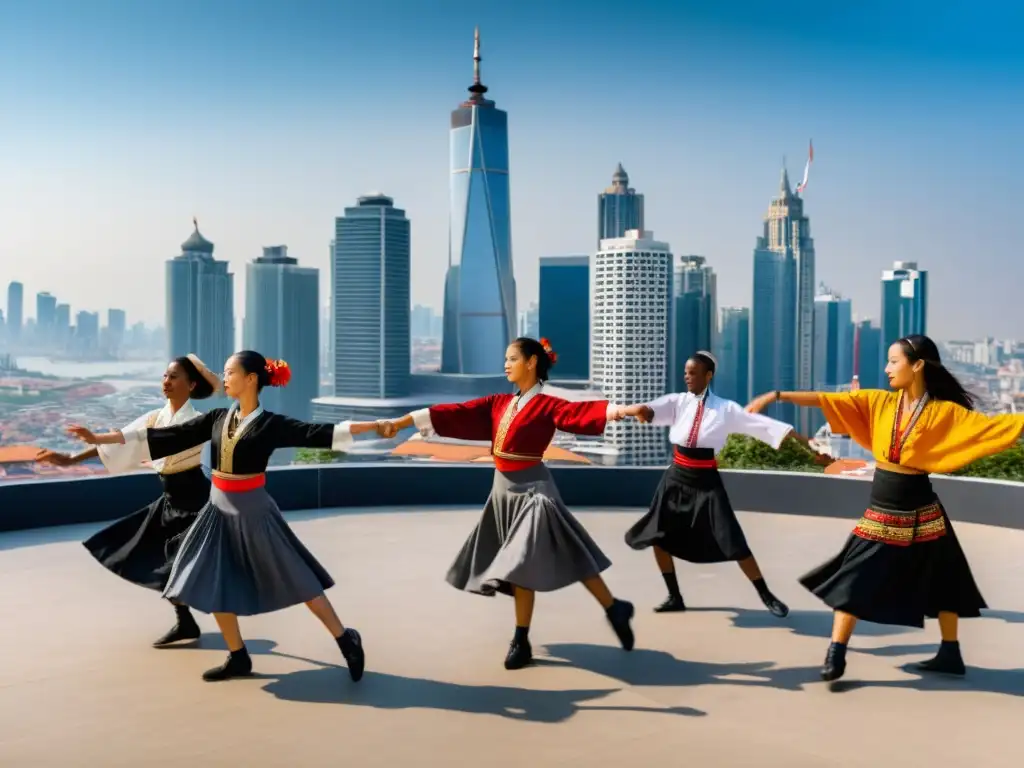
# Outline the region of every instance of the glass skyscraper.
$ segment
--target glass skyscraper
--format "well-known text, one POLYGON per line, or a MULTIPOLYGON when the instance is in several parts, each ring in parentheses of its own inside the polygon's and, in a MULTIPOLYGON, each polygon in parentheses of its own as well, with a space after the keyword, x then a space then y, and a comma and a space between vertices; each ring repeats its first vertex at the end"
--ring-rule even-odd
MULTIPOLYGON (((839 387, 848 388, 852 380, 854 365, 854 331, 851 302, 823 286, 815 301, 814 342, 814 368, 813 389, 825 391, 839 391, 839 387)), ((814 433, 826 422, 819 409, 810 409, 812 413, 810 433, 814 433)))
POLYGON ((721 327, 719 348, 714 350, 719 364, 714 377, 712 388, 720 396, 745 405, 751 398, 749 382, 750 332, 750 313, 748 308, 725 307, 721 311, 721 327))
POLYGON ((590 361, 590 277, 589 255, 545 257, 540 257, 539 292, 540 300, 538 329, 539 335, 548 338, 558 355, 557 365, 552 371, 552 379, 589 379, 590 361))
POLYGON ((194 232, 181 246, 182 254, 166 262, 166 321, 169 358, 195 353, 214 371, 219 371, 226 360, 235 351, 233 275, 229 271, 229 262, 213 259, 214 244, 202 237, 195 222, 194 232))
MULTIPOLYGON (((764 220, 763 234, 758 239, 754 253, 754 280, 751 319, 751 358, 750 379, 754 395, 774 390, 810 390, 813 386, 815 265, 815 251, 808 218, 803 213, 803 199, 792 191, 787 172, 783 168, 778 196, 772 200, 764 220)), ((797 409, 787 404, 773 404, 765 413, 793 425, 805 435, 810 429, 810 409, 797 409)))
POLYGON ((598 249, 602 240, 624 237, 629 230, 644 231, 644 196, 629 187, 629 177, 619 162, 612 178, 612 185, 598 196, 598 249))
POLYGON ((446 373, 481 374, 498 374, 503 371, 505 346, 516 336, 516 291, 512 268, 507 114, 484 96, 488 89, 480 81, 480 45, 478 29, 475 36, 474 65, 474 83, 469 87, 470 97, 451 113, 450 132, 450 237, 449 266, 445 284, 442 371, 446 373))
POLYGON ((684 372, 686 360, 697 351, 702 350, 717 352, 715 348, 717 305, 717 279, 713 270, 702 256, 689 255, 680 257, 680 263, 675 266, 673 285, 673 311, 669 385, 672 392, 685 391, 684 372))
POLYGON ((927 271, 918 269, 917 263, 896 261, 892 269, 883 271, 881 284, 882 288, 881 320, 882 346, 880 360, 885 358, 889 345, 903 337, 915 334, 927 334, 927 271))
MULTIPOLYGON (((403 210, 395 207, 393 199, 380 193, 359 198, 356 206, 345 209, 343 216, 336 219, 335 230, 332 297, 334 328, 334 396, 382 399, 407 396, 409 389, 410 367, 410 223, 403 210)), ((503 346, 497 351, 501 362, 503 346)))
POLYGON ((883 358, 881 330, 878 326, 872 325, 871 320, 864 320, 857 323, 855 330, 854 352, 855 366, 854 374, 858 377, 859 385, 864 389, 883 388, 888 388, 888 381, 883 379, 882 372, 884 367, 881 363, 883 358))
POLYGON ((256 350, 268 357, 285 359, 290 365, 293 377, 287 388, 267 388, 261 395, 261 401, 268 410, 308 421, 311 414, 311 401, 319 395, 319 273, 317 269, 299 266, 297 259, 288 256, 287 245, 263 247, 263 255, 246 265, 246 309, 243 327, 243 344, 246 348, 256 350))

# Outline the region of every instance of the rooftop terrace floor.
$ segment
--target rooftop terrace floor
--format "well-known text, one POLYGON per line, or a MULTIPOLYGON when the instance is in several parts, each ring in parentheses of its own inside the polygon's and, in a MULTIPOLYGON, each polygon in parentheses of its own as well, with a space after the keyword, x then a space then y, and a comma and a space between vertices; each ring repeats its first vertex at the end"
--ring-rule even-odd
POLYGON ((894 765, 905 758, 928 766, 1019 765, 1024 700, 1024 533, 961 523, 957 530, 992 611, 962 625, 962 642, 969 669, 966 679, 923 678, 903 667, 932 653, 938 638, 934 622, 924 632, 863 624, 852 642, 847 678, 833 692, 817 678, 830 630, 831 615, 795 579, 841 547, 853 521, 740 513, 747 536, 773 588, 793 609, 785 621, 767 615, 736 565, 679 566, 680 581, 692 611, 660 616, 651 612, 664 590, 650 554, 630 551, 621 538, 638 511, 579 510, 579 517, 615 563, 606 575, 614 592, 635 602, 637 648, 622 652, 593 599, 580 586, 538 598, 532 638, 538 665, 512 673, 501 666, 514 623, 510 599, 467 595, 450 588, 442 577, 479 513, 477 508, 432 511, 358 510, 289 514, 294 529, 339 582, 329 593, 344 622, 361 630, 367 650, 367 672, 361 684, 351 683, 331 638, 302 606, 241 622, 258 674, 250 679, 207 685, 199 676, 226 653, 211 616, 198 617, 206 633, 197 647, 156 650, 149 643, 170 625, 173 613, 156 595, 118 580, 96 564, 79 544, 97 525, 0 535, 0 646, 0 766, 150 766, 620 766, 831 766, 894 765))

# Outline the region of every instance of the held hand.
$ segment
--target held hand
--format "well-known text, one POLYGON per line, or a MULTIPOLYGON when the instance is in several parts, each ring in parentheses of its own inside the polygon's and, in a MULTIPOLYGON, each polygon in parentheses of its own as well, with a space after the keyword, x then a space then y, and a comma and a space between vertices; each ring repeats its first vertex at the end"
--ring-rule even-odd
POLYGON ((74 463, 71 456, 65 453, 43 449, 38 452, 34 460, 39 463, 47 463, 62 467, 70 466, 74 463))
POLYGON ((775 393, 766 393, 755 398, 746 406, 745 410, 750 413, 760 413, 762 410, 775 401, 775 393))
POLYGON ((97 439, 95 434, 85 427, 77 425, 73 425, 67 428, 68 434, 88 444, 93 445, 98 444, 97 439))
POLYGON ((615 406, 609 410, 607 420, 613 422, 621 421, 626 417, 624 406, 615 406))
POLYGON ((637 420, 642 423, 649 423, 653 421, 654 417, 654 410, 648 407, 643 407, 636 416, 637 420))
POLYGON ((379 437, 387 439, 392 438, 396 435, 398 431, 393 421, 383 419, 376 421, 376 427, 379 437))
POLYGON ((815 463, 823 467, 827 467, 834 463, 835 459, 828 454, 819 452, 816 452, 814 459, 815 463))

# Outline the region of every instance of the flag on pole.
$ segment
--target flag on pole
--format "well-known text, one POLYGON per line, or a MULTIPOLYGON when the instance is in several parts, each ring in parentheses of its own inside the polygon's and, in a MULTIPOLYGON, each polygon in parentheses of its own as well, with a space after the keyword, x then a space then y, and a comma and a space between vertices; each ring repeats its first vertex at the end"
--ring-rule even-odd
POLYGON ((796 188, 796 193, 802 193, 808 184, 809 172, 813 159, 814 154, 813 147, 813 143, 812 140, 809 144, 809 153, 802 181, 796 188))

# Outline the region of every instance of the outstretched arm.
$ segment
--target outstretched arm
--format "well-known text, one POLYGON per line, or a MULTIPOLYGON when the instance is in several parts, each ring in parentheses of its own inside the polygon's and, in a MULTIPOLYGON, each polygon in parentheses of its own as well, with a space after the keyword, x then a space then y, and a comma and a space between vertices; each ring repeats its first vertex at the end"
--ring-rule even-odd
POLYGON ((393 437, 400 430, 414 426, 423 433, 435 433, 443 437, 449 437, 458 439, 482 441, 491 439, 493 395, 461 403, 441 404, 414 411, 398 419, 379 422, 378 433, 383 437, 393 437))
POLYGON ((811 391, 776 391, 757 396, 746 406, 746 410, 751 413, 759 413, 770 404, 777 402, 788 403, 803 407, 820 407, 820 397, 822 393, 811 391))
POLYGON ((311 423, 283 416, 279 416, 275 426, 275 443, 280 447, 296 447, 329 449, 338 452, 344 452, 351 448, 354 435, 377 430, 377 424, 372 422, 355 422, 345 421, 338 424, 320 423, 311 423))
POLYGON ((35 457, 35 461, 41 463, 48 463, 57 466, 68 466, 75 465, 96 457, 100 454, 96 446, 74 455, 50 450, 40 450, 35 457))

